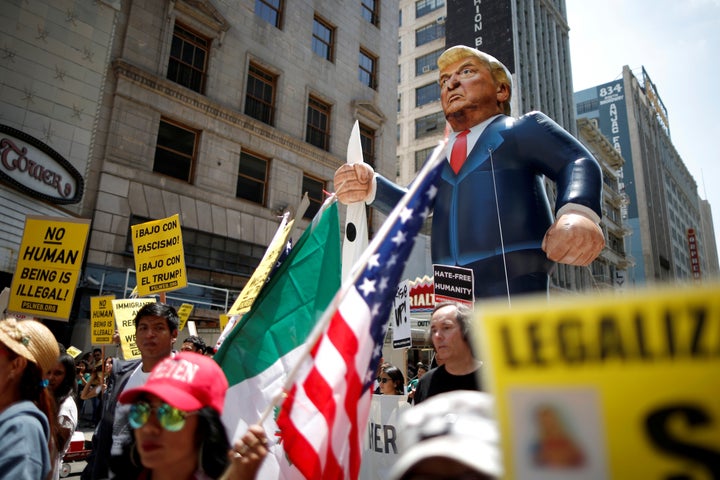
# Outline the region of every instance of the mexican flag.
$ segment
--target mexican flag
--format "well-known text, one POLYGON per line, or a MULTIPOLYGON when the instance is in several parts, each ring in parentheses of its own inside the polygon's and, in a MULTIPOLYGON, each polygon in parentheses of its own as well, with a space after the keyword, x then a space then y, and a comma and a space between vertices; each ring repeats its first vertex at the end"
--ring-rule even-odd
MULTIPOLYGON (((262 290, 252 307, 232 330, 214 357, 225 373, 230 384, 225 403, 223 422, 233 442, 243 435, 250 424, 257 423, 267 408, 280 393, 290 371, 305 351, 305 340, 340 287, 341 274, 340 232, 337 201, 333 202, 318 213, 269 282, 262 290)), ((269 437, 271 453, 264 462, 257 478, 302 478, 300 472, 289 464, 284 453, 275 421, 278 412, 272 412, 263 424, 269 437)))

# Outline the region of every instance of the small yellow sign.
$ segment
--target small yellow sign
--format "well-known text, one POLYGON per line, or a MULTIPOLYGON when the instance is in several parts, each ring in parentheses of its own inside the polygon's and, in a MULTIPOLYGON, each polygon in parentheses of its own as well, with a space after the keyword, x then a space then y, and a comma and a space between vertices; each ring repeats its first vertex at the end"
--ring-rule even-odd
POLYGON ((220 329, 221 333, 225 328, 227 325, 230 318, 230 316, 226 314, 220 314, 219 317, 219 321, 220 329))
POLYGON ((37 317, 68 321, 83 261, 86 242, 90 225, 90 219, 57 218, 38 216, 27 216, 15 271, 12 282, 8 311, 26 314, 37 317))
POLYGON ((104 296, 90 297, 91 317, 91 343, 94 345, 111 344, 115 329, 115 325, 112 302, 115 297, 114 295, 104 296))
POLYGON ((71 357, 75 358, 82 353, 82 350, 78 349, 78 348, 71 345, 66 350, 66 351, 71 357))
POLYGON ((178 213, 170 217, 132 226, 131 230, 136 272, 138 296, 145 296, 179 289, 187 286, 187 279, 184 256, 181 227, 178 213))
POLYGON ((112 306, 116 323, 120 338, 123 355, 124 360, 140 358, 140 352, 137 346, 135 333, 136 329, 134 323, 134 319, 138 311, 145 305, 156 301, 152 298, 138 298, 136 299, 120 299, 112 300, 112 306))
POLYGON ((484 387, 495 395, 505 467, 504 479, 521 480, 639 478, 720 478, 720 283, 641 290, 617 295, 585 296, 548 301, 540 298, 515 299, 510 309, 505 302, 477 304, 474 322, 475 346, 482 354, 484 387))
POLYGON ((282 230, 275 235, 264 256, 260 263, 227 313, 228 316, 237 315, 241 315, 249 311, 276 264, 285 247, 295 221, 293 219, 286 224, 282 230))
POLYGON ((194 306, 191 304, 183 303, 177 310, 179 318, 179 322, 178 331, 182 331, 185 327, 186 323, 188 320, 193 310, 194 306))

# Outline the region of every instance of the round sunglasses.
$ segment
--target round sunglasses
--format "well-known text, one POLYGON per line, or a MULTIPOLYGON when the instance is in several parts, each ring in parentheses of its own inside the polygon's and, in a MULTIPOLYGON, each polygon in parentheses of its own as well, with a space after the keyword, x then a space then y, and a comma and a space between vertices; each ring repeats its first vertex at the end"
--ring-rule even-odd
POLYGON ((154 411, 159 424, 166 430, 172 432, 180 431, 184 426, 188 415, 196 414, 198 411, 186 412, 162 402, 155 407, 146 402, 138 402, 131 405, 128 417, 128 422, 133 429, 138 429, 145 425, 148 421, 151 413, 154 411))

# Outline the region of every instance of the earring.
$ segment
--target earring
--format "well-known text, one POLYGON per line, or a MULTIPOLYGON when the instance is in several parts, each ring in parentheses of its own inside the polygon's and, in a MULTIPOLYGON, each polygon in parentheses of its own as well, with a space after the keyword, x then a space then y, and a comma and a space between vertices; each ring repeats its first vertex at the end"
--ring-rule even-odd
POLYGON ((137 468, 141 468, 142 466, 141 460, 139 457, 139 453, 137 449, 136 443, 137 442, 133 441, 130 451, 130 460, 132 465, 137 468), (136 456, 138 457, 136 462, 136 456))
POLYGON ((204 442, 202 442, 199 447, 198 452, 198 469, 201 474, 204 474, 203 456, 203 452, 204 442))

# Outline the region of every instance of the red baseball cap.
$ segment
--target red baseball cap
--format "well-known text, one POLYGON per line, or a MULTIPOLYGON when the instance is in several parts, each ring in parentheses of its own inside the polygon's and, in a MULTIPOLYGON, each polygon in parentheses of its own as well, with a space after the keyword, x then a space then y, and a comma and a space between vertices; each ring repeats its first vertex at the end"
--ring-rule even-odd
POLYGON ((222 414, 228 382, 222 369, 212 358, 193 352, 182 352, 167 358, 153 368, 145 384, 139 387, 122 392, 119 398, 120 403, 132 403, 144 394, 151 394, 156 396, 173 407, 186 411, 198 410, 207 405, 222 414))

